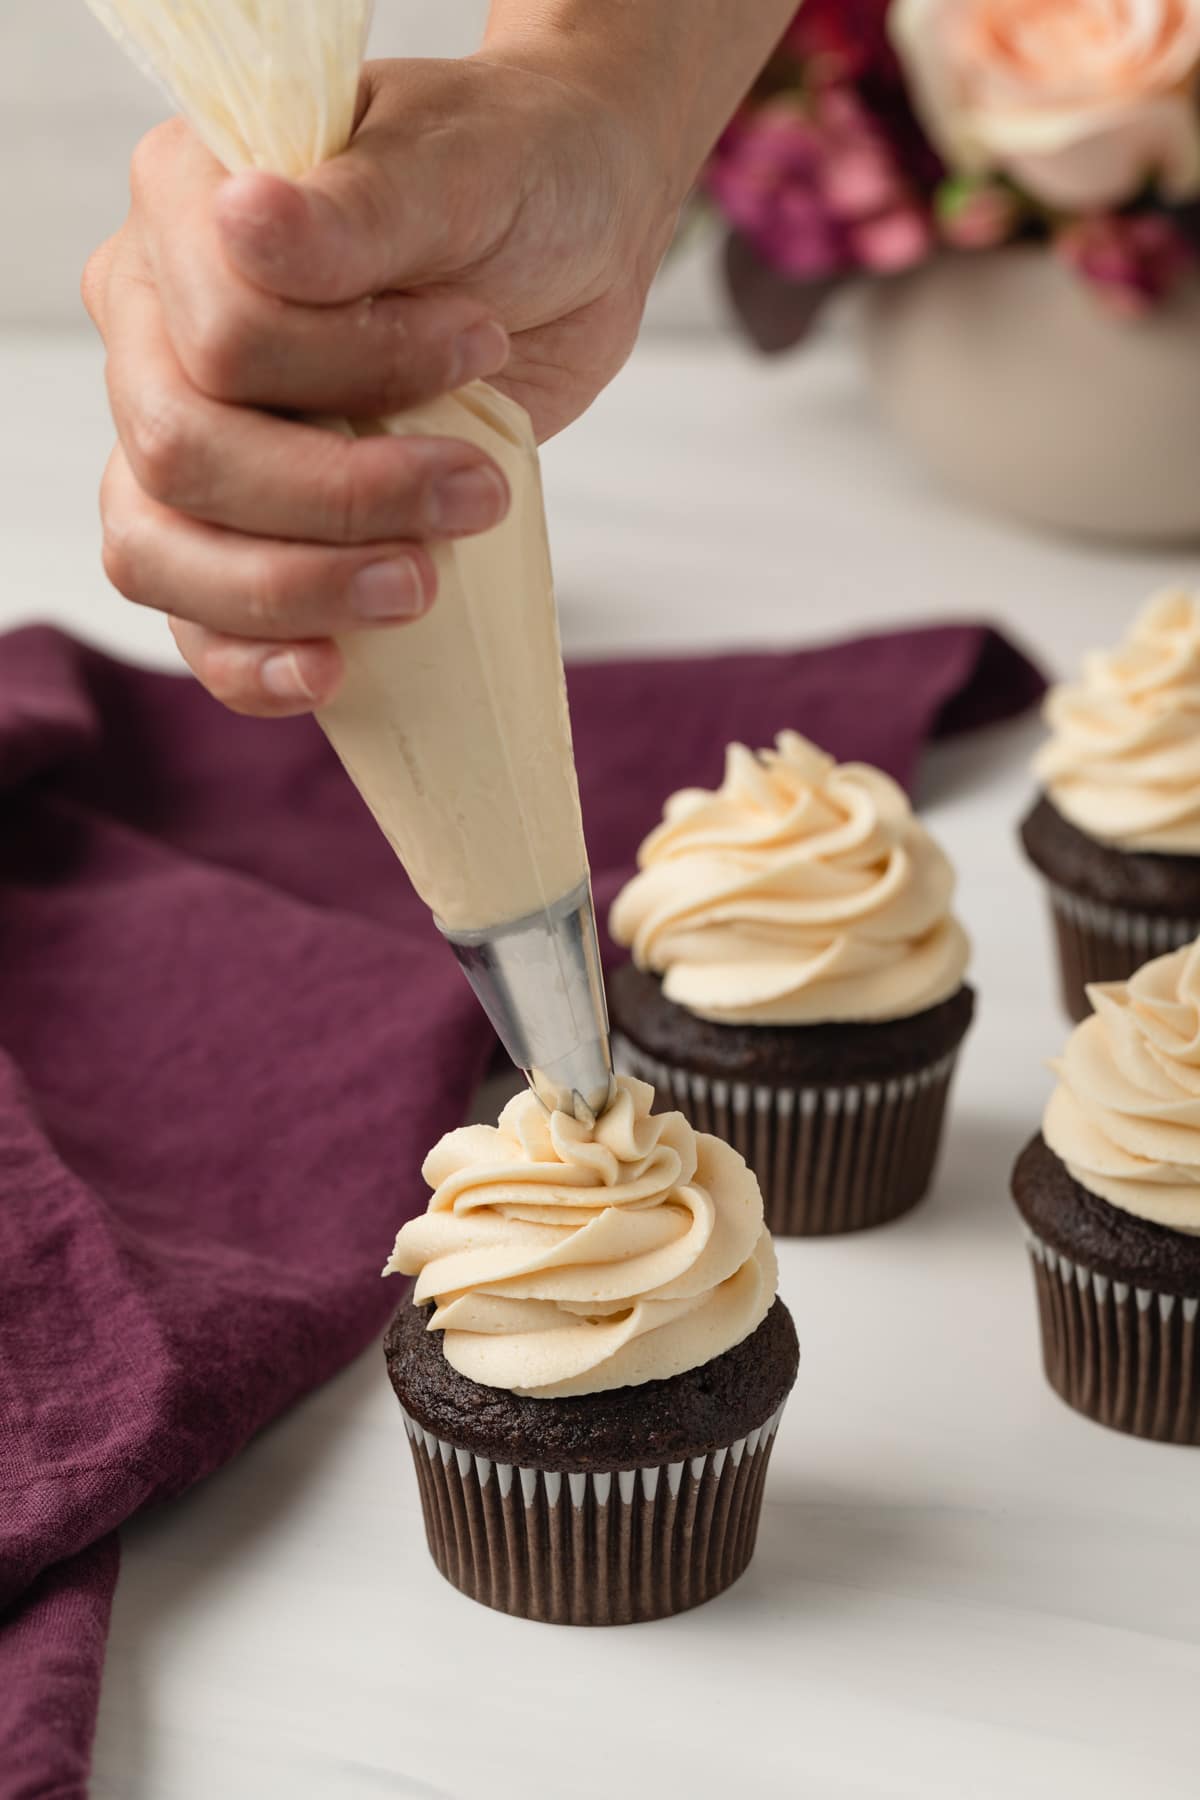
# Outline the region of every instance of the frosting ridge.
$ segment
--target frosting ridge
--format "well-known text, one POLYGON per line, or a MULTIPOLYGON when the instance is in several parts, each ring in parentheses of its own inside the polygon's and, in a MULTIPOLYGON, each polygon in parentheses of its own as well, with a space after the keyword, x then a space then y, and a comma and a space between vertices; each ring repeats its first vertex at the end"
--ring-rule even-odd
POLYGON ((442 1331, 446 1360, 472 1381, 530 1396, 556 1399, 671 1377, 709 1361, 749 1336, 771 1309, 778 1273, 757 1181, 739 1154, 716 1138, 696 1132, 679 1112, 652 1114, 653 1088, 621 1076, 615 1101, 593 1127, 562 1113, 549 1114, 533 1093, 521 1093, 505 1107, 496 1126, 473 1125, 448 1133, 430 1153, 422 1171, 433 1191, 426 1213, 402 1227, 384 1272, 415 1275, 414 1303, 437 1302, 428 1328, 442 1331))
POLYGON ((609 918, 612 936, 630 947, 637 965, 662 974, 665 997, 702 1017, 726 1023, 803 1024, 837 1020, 881 1020, 909 1016, 947 999, 961 984, 970 951, 964 931, 950 911, 955 876, 947 858, 912 812, 904 791, 884 773, 865 764, 840 764, 795 732, 783 732, 773 748, 755 754, 741 744, 730 744, 719 790, 686 789, 667 799, 662 822, 642 843, 637 874, 618 895, 609 918))
POLYGON ((1043 1137, 1081 1186, 1126 1212, 1185 1233, 1200 1233, 1200 945, 1200 941, 1147 963, 1125 983, 1095 984, 1087 990, 1096 1012, 1072 1031, 1062 1058, 1052 1066, 1060 1079, 1043 1116, 1043 1137))
POLYGON ((1056 808, 1070 822, 1095 839, 1137 851, 1200 854, 1200 600, 1183 590, 1168 590, 1154 597, 1139 613, 1124 641, 1114 649, 1087 655, 1079 682, 1053 688, 1043 711, 1053 734, 1035 759, 1034 770, 1056 808))

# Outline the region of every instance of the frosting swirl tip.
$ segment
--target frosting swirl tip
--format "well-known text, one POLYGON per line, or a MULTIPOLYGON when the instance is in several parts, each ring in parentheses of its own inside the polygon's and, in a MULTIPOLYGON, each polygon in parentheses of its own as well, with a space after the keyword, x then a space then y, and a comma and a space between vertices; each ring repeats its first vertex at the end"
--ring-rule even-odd
POLYGON ((1043 1118, 1043 1137, 1077 1182, 1102 1199, 1134 1215, 1185 1233, 1200 1233, 1200 943, 1194 943, 1144 965, 1126 982, 1095 984, 1087 990, 1095 1011, 1072 1032, 1061 1058, 1051 1065, 1058 1079, 1043 1118))
POLYGON ((638 855, 639 872, 619 894, 610 914, 610 930, 641 966, 662 975, 666 997, 700 1016, 724 1023, 795 1024, 908 1017, 949 997, 961 983, 969 955, 968 939, 950 910, 955 879, 949 860, 912 812, 904 791, 884 772, 862 763, 841 764, 798 733, 785 730, 772 748, 755 753, 738 742, 727 747, 723 780, 718 790, 685 789, 666 800, 661 824, 644 840, 638 855))
POLYGON ((1035 759, 1034 770, 1058 812, 1093 839, 1136 851, 1200 855, 1200 598, 1179 587, 1155 595, 1139 612, 1125 638, 1114 649, 1093 651, 1084 658, 1080 680, 1052 688, 1043 712, 1052 734, 1035 759))
POLYGON ((435 1303, 429 1329, 441 1331, 447 1361, 475 1382, 534 1397, 558 1398, 667 1378, 718 1356, 754 1331, 774 1301, 778 1275, 757 1181, 741 1157, 722 1141, 694 1130, 679 1112, 653 1113, 654 1089, 622 1076, 614 1103, 591 1127, 563 1113, 548 1113, 533 1093, 521 1093, 505 1107, 496 1126, 468 1126, 445 1136, 427 1157, 423 1173, 433 1190, 426 1213, 402 1227, 384 1273, 415 1275, 414 1303, 435 1303))

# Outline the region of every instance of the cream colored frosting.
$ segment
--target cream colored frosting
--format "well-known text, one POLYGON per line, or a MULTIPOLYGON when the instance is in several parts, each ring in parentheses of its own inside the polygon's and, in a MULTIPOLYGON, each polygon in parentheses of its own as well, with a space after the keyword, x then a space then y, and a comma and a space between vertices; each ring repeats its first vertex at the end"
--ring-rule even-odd
POLYGON ((1043 1136, 1077 1181, 1094 1194, 1129 1213, 1185 1233, 1200 1233, 1200 942, 1146 963, 1127 983, 1097 984, 1088 990, 1095 1012, 1072 1033, 1061 1061, 1054 1065, 1060 1081, 1045 1112, 1043 1136))
POLYGON ((424 434, 466 439, 488 452, 508 477, 512 505, 504 522, 486 533, 434 546, 440 584, 437 602, 422 619, 401 629, 360 631, 340 639, 347 678, 318 717, 343 763, 408 872, 418 893, 445 928, 461 930, 506 924, 556 902, 579 887, 587 869, 535 440, 525 410, 481 382, 375 427, 402 435, 424 434))
POLYGON ((1160 593, 1140 612, 1124 642, 1114 650, 1093 652, 1085 660, 1081 681, 1052 689, 1044 713, 1054 735, 1035 760, 1035 770, 1058 812, 1091 837, 1133 850, 1200 854, 1200 600, 1183 590, 1160 593))
POLYGON ((738 1153, 718 1139, 698 1132, 677 1112, 652 1114, 653 1088, 622 1076, 613 1106, 590 1128, 564 1113, 549 1114, 531 1092, 509 1102, 495 1127, 477 1125, 450 1132, 429 1154, 422 1173, 434 1191, 426 1213, 402 1227, 385 1271, 416 1276, 414 1303, 437 1302, 428 1328, 442 1332, 446 1360, 472 1381, 540 1399, 580 1395, 667 1378, 708 1362, 749 1336, 767 1314, 775 1296, 778 1270, 757 1180, 738 1153))
POLYGON ((947 998, 962 982, 970 951, 966 936, 950 910, 955 877, 947 858, 913 814, 903 791, 885 774, 864 764, 839 765, 800 735, 784 731, 773 749, 754 754, 738 743, 728 747, 724 781, 718 790, 683 790, 666 801, 663 823, 641 845, 638 873, 616 898, 609 928, 640 966, 662 974, 665 995, 694 1014, 720 1022, 803 1024, 834 1020, 881 1020, 912 1015, 947 998))

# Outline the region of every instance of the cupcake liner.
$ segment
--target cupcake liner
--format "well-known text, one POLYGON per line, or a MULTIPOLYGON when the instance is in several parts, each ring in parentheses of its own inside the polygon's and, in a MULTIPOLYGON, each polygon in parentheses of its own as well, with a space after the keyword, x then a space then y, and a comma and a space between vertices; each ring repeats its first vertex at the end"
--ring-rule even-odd
POLYGON ((1026 1235, 1036 1287, 1046 1376, 1054 1389, 1072 1408, 1103 1425, 1144 1438, 1183 1445, 1200 1445, 1200 1298, 1176 1296, 1112 1280, 1061 1254, 1027 1229, 1026 1235))
POLYGON ((1059 955, 1063 1004, 1069 1016, 1077 1022, 1089 1016, 1092 1010, 1085 991, 1089 983, 1126 980, 1147 961, 1188 944, 1200 935, 1200 921, 1143 913, 1082 898, 1055 884, 1047 884, 1059 955))
POLYGON ((709 1077, 657 1061, 619 1034, 614 1039, 614 1055, 619 1069, 649 1082, 698 1129, 724 1139, 742 1155, 758 1177, 763 1193, 766 1224, 774 1235, 812 1236, 851 1232, 888 1222, 913 1208, 928 1190, 938 1153, 947 1098, 957 1058, 957 1049, 918 1072, 886 1080, 841 1086, 775 1087, 709 1077))
POLYGON ((430 1551, 440 1572, 463 1593, 495 1609, 540 1622, 576 1625, 617 1625, 654 1620, 697 1606, 730 1586, 748 1566, 755 1544, 767 1466, 783 1403, 764 1424, 730 1445, 689 1460, 604 1474, 551 1472, 490 1461, 435 1437, 401 1408, 419 1482, 430 1551))

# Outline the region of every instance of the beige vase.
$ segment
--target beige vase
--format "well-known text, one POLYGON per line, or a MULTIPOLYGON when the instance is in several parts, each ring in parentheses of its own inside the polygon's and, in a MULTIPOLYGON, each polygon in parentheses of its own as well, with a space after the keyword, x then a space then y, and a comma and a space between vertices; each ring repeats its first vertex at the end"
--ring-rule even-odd
POLYGON ((1022 246, 985 254, 950 256, 869 291, 866 328, 871 373, 882 410, 896 431, 940 478, 977 502, 1050 528, 1121 540, 1174 544, 1200 541, 1200 280, 1142 319, 1127 322, 1108 315, 1087 286, 1043 249, 1022 246))

